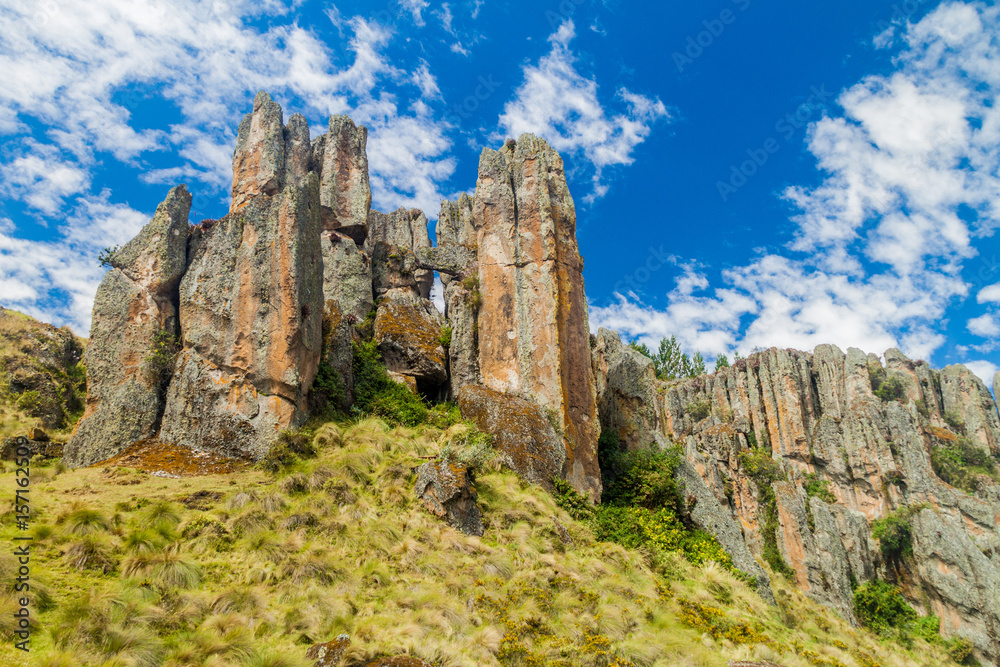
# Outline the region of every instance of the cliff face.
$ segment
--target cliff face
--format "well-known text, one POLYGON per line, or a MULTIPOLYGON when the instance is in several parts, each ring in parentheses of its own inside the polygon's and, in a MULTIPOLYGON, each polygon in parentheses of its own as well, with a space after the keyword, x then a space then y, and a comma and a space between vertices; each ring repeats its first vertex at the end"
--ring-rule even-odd
POLYGON ((968 492, 940 480, 930 459, 935 449, 956 447, 959 442, 993 456, 999 454, 1000 421, 995 402, 982 382, 961 365, 934 371, 924 362, 911 362, 895 349, 886 352, 884 367, 875 356, 825 345, 810 353, 773 349, 757 354, 715 374, 669 384, 644 382, 640 391, 622 392, 623 382, 607 376, 616 393, 603 392, 615 410, 602 411, 602 418, 613 421, 624 413, 630 429, 640 430, 655 421, 661 433, 683 446, 685 462, 698 474, 687 486, 705 484, 712 497, 697 497, 697 507, 709 503, 700 520, 729 549, 726 537, 713 523, 738 522, 744 543, 758 556, 786 566, 800 589, 854 623, 852 584, 879 578, 897 583, 915 606, 941 617, 944 635, 970 638, 986 661, 1000 660, 1000 483, 983 475, 968 492), (872 524, 891 515, 908 522, 913 555, 884 554, 879 541, 872 536, 872 524), (769 476, 759 474, 771 461, 775 466, 769 476))

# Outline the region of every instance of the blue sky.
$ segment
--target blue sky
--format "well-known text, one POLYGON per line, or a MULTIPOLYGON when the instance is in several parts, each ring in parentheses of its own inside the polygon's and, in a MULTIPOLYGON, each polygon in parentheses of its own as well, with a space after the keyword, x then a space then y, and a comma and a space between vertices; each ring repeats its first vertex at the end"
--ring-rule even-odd
POLYGON ((368 127, 374 205, 381 210, 417 205, 435 220, 441 199, 474 189, 479 151, 527 130, 541 135, 563 153, 575 199, 592 325, 608 326, 650 343, 675 333, 687 350, 701 349, 707 357, 774 345, 808 350, 825 341, 879 353, 893 346, 938 365, 965 362, 989 383, 1000 364, 1000 113, 994 105, 1000 84, 1000 17, 992 3, 848 0, 836 3, 747 0, 653 3, 577 0, 521 2, 394 0, 387 2, 225 1, 43 0, 29 9, 19 0, 0 1, 0 303, 86 334, 100 270, 97 252, 134 236, 172 185, 183 181, 195 195, 193 221, 226 212, 236 126, 259 88, 268 90, 289 114, 303 112, 317 136, 330 113, 347 113, 368 127))

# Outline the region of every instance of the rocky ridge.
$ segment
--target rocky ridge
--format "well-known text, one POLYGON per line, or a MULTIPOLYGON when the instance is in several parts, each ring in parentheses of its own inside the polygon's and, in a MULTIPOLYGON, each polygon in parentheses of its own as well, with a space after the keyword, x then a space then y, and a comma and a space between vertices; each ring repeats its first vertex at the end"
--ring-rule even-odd
MULTIPOLYGON (((305 119, 296 114, 285 125, 280 107, 261 92, 240 127, 233 163, 233 204, 227 216, 189 225, 190 198, 183 186, 173 189, 139 237, 111 257, 112 268, 99 289, 87 359, 89 389, 87 411, 67 449, 67 461, 77 466, 111 458, 139 440, 156 437, 165 443, 253 458, 266 455, 281 429, 298 425, 309 415, 317 376, 340 386, 343 409, 353 404, 353 344, 371 337, 393 377, 430 400, 457 399, 464 416, 494 435, 503 462, 529 480, 547 486, 558 476, 595 501, 602 493, 597 444, 602 429, 630 449, 680 443, 691 520, 714 535, 769 600, 771 576, 761 563, 788 573, 807 594, 854 622, 852 586, 876 578, 897 582, 917 608, 941 616, 944 633, 971 639, 983 660, 1000 659, 1000 486, 982 478, 972 493, 950 486, 935 475, 930 454, 961 439, 991 455, 1000 454, 1000 421, 994 401, 980 381, 962 366, 936 371, 891 349, 881 360, 861 352, 820 345, 813 353, 771 349, 715 374, 668 384, 656 380, 651 363, 609 331, 590 336, 574 209, 560 156, 542 140, 528 134, 482 153, 475 193, 442 204, 433 247, 423 211, 406 209, 385 213, 372 210, 364 129, 343 116, 331 117, 327 133, 311 140, 305 119), (874 521, 904 515, 912 535, 912 557, 887 558, 871 531, 874 521), (445 313, 439 313, 429 299, 435 271, 444 283, 445 313), (899 396, 875 395, 875 379, 899 386, 899 396)), ((455 471, 428 466, 424 476, 425 502, 438 513, 477 532, 475 489, 455 471)))
POLYGON ((596 453, 599 431, 580 255, 575 240, 575 212, 559 155, 541 139, 528 135, 482 154, 476 194, 443 203, 438 225, 439 246, 432 246, 425 213, 413 208, 384 213, 372 209, 366 149, 368 131, 345 116, 331 116, 327 133, 310 140, 306 119, 295 114, 285 124, 281 107, 262 91, 240 125, 233 160, 232 205, 224 218, 188 224, 190 197, 183 185, 175 188, 140 235, 114 255, 95 304, 88 378, 92 386, 87 412, 70 444, 66 459, 77 467, 113 457, 137 441, 155 437, 166 443, 256 459, 264 457, 283 429, 301 424, 309 414, 312 384, 320 374, 325 386, 339 386, 341 409, 353 405, 353 344, 372 337, 391 376, 431 401, 453 398, 469 386, 487 389, 493 406, 481 414, 528 410, 534 417, 532 429, 545 431, 544 447, 528 437, 499 439, 511 448, 505 457, 516 470, 546 485, 559 475, 596 501, 602 491, 596 453), (445 285, 446 313, 439 313, 429 298, 436 271, 445 285))
POLYGON ((604 425, 632 449, 665 438, 682 445, 688 491, 705 488, 711 493, 695 493, 694 519, 718 538, 739 564, 742 545, 761 558, 772 546, 776 566, 785 567, 800 589, 855 624, 852 587, 875 578, 895 582, 917 609, 940 616, 944 635, 965 637, 975 644, 979 657, 992 665, 1000 656, 1000 483, 981 475, 972 493, 951 486, 936 475, 930 458, 935 448, 952 446, 961 439, 991 456, 1000 458, 1000 422, 995 401, 981 381, 961 365, 938 371, 889 349, 883 364, 877 356, 821 344, 813 353, 773 349, 755 354, 715 374, 671 383, 653 380, 639 354, 623 346, 615 333, 601 330, 593 359, 602 380, 600 398, 604 425), (909 525, 912 555, 885 555, 871 528, 874 522, 891 516, 903 518, 909 525), (775 465, 768 479, 759 476, 760 463, 775 465), (884 386, 895 386, 897 396, 880 391, 884 386), (738 540, 734 540, 732 525, 739 526, 738 540))

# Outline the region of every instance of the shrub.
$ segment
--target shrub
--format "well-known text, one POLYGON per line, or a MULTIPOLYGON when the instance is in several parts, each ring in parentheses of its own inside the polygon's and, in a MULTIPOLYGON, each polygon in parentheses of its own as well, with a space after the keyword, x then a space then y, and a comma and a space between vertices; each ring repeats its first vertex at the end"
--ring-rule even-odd
POLYGON ((613 451, 606 454, 604 465, 608 472, 608 481, 602 496, 604 505, 617 506, 637 506, 652 509, 667 507, 680 516, 684 511, 683 490, 673 476, 682 459, 679 445, 663 451, 653 448, 629 452, 613 451))
POLYGON ((873 581, 861 585, 854 592, 854 603, 855 613, 860 623, 865 627, 883 636, 890 634, 892 630, 901 630, 907 633, 917 618, 917 614, 903 597, 898 588, 883 581, 873 581))
POLYGON ((319 412, 330 414, 338 406, 343 404, 346 394, 344 384, 340 375, 334 368, 325 362, 321 362, 318 368, 317 374, 310 391, 310 398, 316 406, 319 412))
POLYGON ((596 516, 597 509, 591 504, 587 498, 577 492, 569 483, 561 479, 557 478, 552 480, 554 489, 553 494, 556 504, 567 512, 572 518, 582 521, 592 519, 596 516))
POLYGON ((121 246, 115 246, 111 247, 107 247, 100 251, 98 258, 99 266, 106 268, 111 268, 115 265, 113 263, 114 257, 121 248, 121 246))
POLYGON ((829 480, 819 480, 816 473, 810 473, 807 477, 805 488, 808 497, 816 497, 828 503, 832 503, 836 502, 836 497, 829 489, 829 480))
POLYGON ((897 401, 904 397, 905 389, 902 381, 896 377, 889 377, 883 381, 875 392, 875 395, 884 402, 897 401))
POLYGON ((180 338, 165 330, 161 329, 156 333, 148 355, 144 358, 143 365, 147 381, 150 386, 163 388, 170 379, 181 344, 180 338))
POLYGON ((896 510, 885 517, 872 523, 872 536, 880 541, 880 548, 883 555, 887 560, 896 562, 913 555, 911 534, 910 517, 929 506, 925 504, 919 504, 896 510))
POLYGON ((952 443, 935 446, 931 453, 932 468, 939 478, 955 487, 970 493, 975 492, 978 480, 984 476, 994 480, 998 479, 996 463, 986 451, 974 445, 969 439, 962 437, 952 443))
POLYGON ((954 637, 944 641, 945 648, 950 658, 955 662, 959 664, 975 664, 973 656, 974 646, 970 640, 959 637, 954 637))
POLYGON ((686 410, 691 417, 696 421, 701 421, 708 417, 711 412, 711 404, 707 401, 698 401, 687 406, 686 410))
POLYGON ((16 404, 17 408, 23 411, 31 416, 35 416, 41 404, 41 397, 38 391, 32 390, 28 390, 21 393, 18 397, 16 404))
POLYGON ((449 348, 451 343, 453 331, 452 327, 446 325, 442 327, 440 336, 439 341, 442 347, 449 348))
POLYGON ((421 398, 412 393, 408 388, 391 379, 381 362, 381 358, 374 341, 353 343, 354 353, 353 364, 355 400, 355 407, 362 412, 380 416, 391 422, 408 426, 414 426, 424 423, 428 417, 428 408, 421 398))

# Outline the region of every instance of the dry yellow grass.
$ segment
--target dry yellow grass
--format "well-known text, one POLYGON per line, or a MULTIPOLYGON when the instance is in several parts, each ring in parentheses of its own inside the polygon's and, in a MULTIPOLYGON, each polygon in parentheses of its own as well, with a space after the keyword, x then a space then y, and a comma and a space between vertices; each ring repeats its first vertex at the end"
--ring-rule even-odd
MULTIPOLYGON (((432 428, 404 429, 371 420, 352 425, 328 425, 317 430, 318 457, 275 476, 255 469, 231 474, 171 479, 129 470, 98 467, 55 474, 50 467, 33 471, 33 580, 51 590, 52 608, 34 612, 38 624, 32 639, 32 665, 169 665, 304 665, 307 646, 347 633, 352 639, 347 664, 406 652, 443 666, 514 665, 722 666, 730 659, 769 659, 784 665, 947 665, 941 649, 921 643, 908 650, 853 629, 783 581, 775 581, 780 608, 769 606, 743 583, 712 563, 697 569, 679 558, 666 569, 670 578, 652 572, 644 554, 596 541, 586 526, 571 519, 546 492, 500 470, 481 475, 477 484, 488 530, 483 538, 464 536, 430 515, 413 497, 414 469, 456 436, 432 428), (728 622, 756 637, 750 644, 696 628, 684 614, 687 608, 718 608, 728 622), (573 542, 563 543, 553 518, 567 528, 573 542)), ((9 540, 17 531, 8 513, 0 531, 9 540)), ((10 467, 3 474, 5 494, 13 491, 10 467)), ((10 558, 0 559, 4 580, 9 582, 10 558)), ((18 665, 5 650, 0 665, 18 665)))

